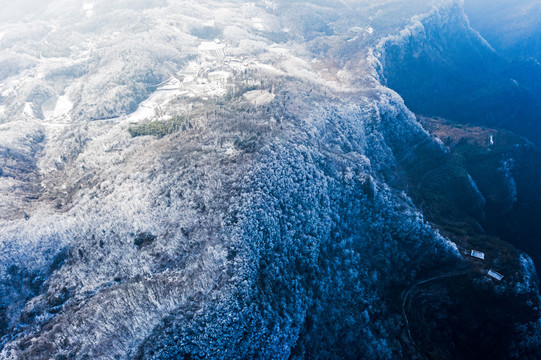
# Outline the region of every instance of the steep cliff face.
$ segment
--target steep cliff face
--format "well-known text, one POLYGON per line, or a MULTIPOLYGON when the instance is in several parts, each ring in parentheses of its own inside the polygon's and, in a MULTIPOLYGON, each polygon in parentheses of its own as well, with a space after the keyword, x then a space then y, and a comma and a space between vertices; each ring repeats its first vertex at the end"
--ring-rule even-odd
MULTIPOLYGON (((18 136, 1 146, 18 157, 2 156, 1 195, 18 201, 0 209, 0 327, 2 359, 37 359, 348 358, 382 359, 467 357, 473 341, 478 345, 472 353, 478 357, 535 358, 539 353, 539 296, 535 270, 528 256, 507 245, 495 248, 489 263, 506 270, 501 283, 489 279, 486 266, 464 255, 468 242, 443 236, 426 220, 412 190, 418 168, 444 162, 450 149, 426 131, 398 94, 378 83, 389 62, 376 58, 379 45, 412 17, 399 2, 381 5, 281 3, 177 4, 144 1, 130 12, 122 2, 86 4, 83 10, 67 9, 82 19, 76 26, 59 17, 77 48, 64 48, 56 29, 35 26, 32 31, 55 44, 55 58, 25 54, 40 65, 13 71, 2 83, 2 141, 16 128, 18 136), (407 13, 393 22, 380 14, 407 13), (22 190, 39 195, 24 199, 22 190), (476 302, 481 296, 489 307, 476 302), (490 320, 489 330, 480 324, 490 320)), ((6 36, 12 53, 29 40, 6 36)), ((459 184, 480 201, 479 190, 471 180, 459 184)), ((425 4, 407 8, 423 14, 425 4)), ((47 7, 50 12, 63 4, 55 1, 47 7)))
MULTIPOLYGON (((449 119, 457 123, 477 125, 486 128, 469 128, 466 136, 461 135, 465 126, 438 125, 438 137, 449 145, 454 166, 463 167, 478 187, 485 202, 469 212, 488 234, 497 236, 529 252, 539 263, 539 235, 541 229, 535 220, 541 210, 541 176, 538 169, 540 154, 538 148, 529 142, 539 143, 539 132, 541 128, 539 113, 541 101, 537 87, 541 74, 535 64, 535 48, 526 45, 519 51, 513 51, 513 45, 497 43, 495 49, 472 28, 461 4, 431 11, 398 35, 383 40, 378 48, 382 64, 380 73, 384 82, 399 93, 411 109, 419 114, 449 119), (521 139, 505 129, 526 137, 521 139)), ((467 191, 451 191, 455 200, 447 199, 444 202, 459 201, 463 210, 479 201, 460 195, 467 191)), ((512 25, 507 16, 500 14, 503 27, 513 26, 531 28, 530 36, 535 37, 538 29, 528 22, 512 25)), ((489 31, 486 24, 480 24, 484 32, 492 34, 491 39, 496 40, 499 29, 489 31)), ((506 2, 499 2, 494 8, 511 6, 506 2)), ((536 8, 535 4, 524 3, 519 6, 536 8)), ((475 1, 467 8, 474 14, 475 1)), ((478 10, 475 24, 481 22, 478 10)), ((514 44, 521 40, 505 38, 514 44)), ((440 180, 432 180, 445 188, 440 180)), ((450 217, 442 213, 439 218, 450 217)), ((495 10, 490 5, 486 11, 495 10)), ((429 166, 423 170, 435 170, 429 166)))
MULTIPOLYGON (((461 4, 456 4, 436 9, 409 26, 397 36, 392 36, 380 44, 384 72, 383 76, 387 85, 398 92, 412 111, 428 116, 439 116, 461 123, 470 123, 509 129, 528 138, 539 146, 541 135, 540 118, 541 102, 539 83, 537 79, 541 78, 541 68, 535 58, 528 54, 536 54, 535 49, 514 52, 516 57, 509 56, 513 51, 505 51, 499 46, 495 49, 472 27, 461 4)), ((506 18, 502 16, 502 26, 505 26, 506 18)))

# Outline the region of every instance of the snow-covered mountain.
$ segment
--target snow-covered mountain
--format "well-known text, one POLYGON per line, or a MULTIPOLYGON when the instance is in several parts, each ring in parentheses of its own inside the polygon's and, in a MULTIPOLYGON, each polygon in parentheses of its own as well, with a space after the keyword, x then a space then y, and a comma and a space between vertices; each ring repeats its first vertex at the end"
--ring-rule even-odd
MULTIPOLYGON (((487 187, 466 161, 456 165, 457 147, 442 136, 459 130, 418 118, 403 101, 425 115, 448 116, 437 97, 422 98, 421 93, 432 87, 452 94, 443 77, 454 75, 441 65, 449 58, 454 70, 504 60, 470 24, 461 3, 446 1, 181 1, 73 1, 59 0, 5 5, 11 15, 0 15, 0 345, 1 359, 246 359, 357 358, 374 359, 537 358, 540 353, 540 298, 534 265, 530 257, 485 229, 483 220, 494 194, 501 194, 509 205, 523 190, 514 165, 536 148, 520 137, 485 129, 456 136, 515 141, 501 150, 467 140, 491 154, 506 154, 505 162, 491 169, 500 174, 503 191, 487 187), (462 202, 443 207, 437 191, 460 195, 462 202), (473 248, 487 255, 483 261, 471 256, 473 248), (439 220, 448 211, 456 226, 439 220), (423 69, 441 77, 420 78, 423 69), (482 60, 472 61, 471 49, 482 60), (505 276, 495 281, 494 272, 505 276)), ((457 96, 454 107, 469 105, 457 96)))

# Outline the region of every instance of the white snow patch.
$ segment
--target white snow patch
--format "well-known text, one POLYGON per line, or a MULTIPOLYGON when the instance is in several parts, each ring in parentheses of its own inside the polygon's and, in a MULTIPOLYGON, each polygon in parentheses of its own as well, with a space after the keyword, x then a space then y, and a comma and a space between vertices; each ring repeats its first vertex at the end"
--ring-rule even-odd
POLYGON ((36 117, 34 110, 31 103, 26 102, 23 110, 23 114, 26 116, 34 118, 36 117))
POLYGON ((141 102, 136 111, 126 117, 125 121, 132 123, 151 119, 164 118, 175 115, 168 113, 168 105, 171 101, 180 97, 192 97, 203 94, 212 93, 209 89, 200 91, 196 94, 192 94, 185 89, 184 85, 187 84, 190 89, 196 86, 192 82, 195 78, 188 79, 185 77, 182 83, 177 77, 173 76, 163 83, 145 100, 141 102))
POLYGON ((56 103, 54 111, 54 117, 60 117, 64 115, 66 115, 71 111, 73 107, 73 103, 69 100, 68 96, 64 95, 63 96, 59 96, 56 103))
POLYGON ((255 29, 261 31, 263 31, 265 27, 264 28, 263 21, 261 18, 253 18, 252 20, 252 24, 255 29))
POLYGON ((156 93, 151 94, 149 98, 142 102, 138 107, 136 111, 129 115, 127 119, 131 122, 136 122, 153 118, 156 116, 157 112, 159 112, 160 106, 164 101, 164 93, 154 92, 156 93))
POLYGON ((270 92, 262 90, 255 90, 247 92, 243 95, 245 99, 252 103, 253 105, 257 106, 261 105, 265 105, 271 102, 275 97, 275 95, 270 93, 270 92))
POLYGON ((14 89, 13 88, 9 88, 5 90, 1 93, 2 97, 7 97, 13 94, 14 95, 16 95, 16 93, 14 89))

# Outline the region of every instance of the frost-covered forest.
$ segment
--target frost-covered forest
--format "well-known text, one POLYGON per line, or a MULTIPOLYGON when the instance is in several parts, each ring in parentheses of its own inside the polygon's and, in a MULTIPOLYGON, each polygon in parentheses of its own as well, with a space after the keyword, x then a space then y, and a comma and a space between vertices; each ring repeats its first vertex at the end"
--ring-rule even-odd
MULTIPOLYGON (((519 139, 494 168, 503 189, 487 186, 465 161, 456 166, 457 147, 433 131, 407 107, 426 106, 429 116, 447 116, 447 107, 418 96, 435 85, 428 81, 413 90, 406 85, 423 68, 440 72, 445 55, 459 68, 461 57, 474 49, 483 61, 497 54, 480 33, 472 28, 460 2, 442 1, 180 1, 150 0, 80 1, 54 0, 7 4, 0 20, 0 359, 439 359, 479 358, 537 359, 541 352, 540 299, 535 264, 527 254, 482 228, 487 205, 498 200, 502 208, 521 202, 524 191, 519 171, 529 158, 539 159, 533 144, 519 139), (473 231, 459 223, 440 223, 440 191, 461 193, 468 205, 450 205, 473 231), (485 265, 466 256, 473 246, 488 253, 485 265), (492 267, 505 276, 498 282, 486 274, 492 267), (469 44, 454 50, 456 35, 469 44)), ((539 105, 528 97, 525 101, 532 110, 539 105)), ((460 99, 441 103, 464 106, 460 99)), ((507 132, 489 138, 499 142, 507 132)))

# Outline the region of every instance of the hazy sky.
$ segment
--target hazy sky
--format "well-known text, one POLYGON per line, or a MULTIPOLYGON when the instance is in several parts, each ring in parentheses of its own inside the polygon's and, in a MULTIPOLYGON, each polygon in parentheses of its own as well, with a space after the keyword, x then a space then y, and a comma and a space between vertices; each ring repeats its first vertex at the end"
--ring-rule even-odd
POLYGON ((0 7, 2 10, 0 13, 0 21, 4 22, 8 22, 19 21, 23 19, 27 16, 35 15, 37 13, 44 10, 47 4, 51 0, 16 0, 18 1, 0 0, 0 7))
MULTIPOLYGON (((471 24, 493 45, 502 49, 509 47, 535 47, 536 43, 539 49, 531 52, 537 57, 541 51, 541 44, 537 40, 541 31, 541 4, 541 0, 463 0, 466 11, 471 20, 471 24), (520 45, 527 42, 527 45, 520 45)), ((108 1, 92 0, 0 0, 0 23, 25 22, 38 18, 42 20, 59 15, 68 14, 73 11, 80 12, 84 3, 117 4, 121 3, 124 8, 132 5, 136 8, 140 8, 141 3, 154 4, 155 0, 112 0, 108 1), (47 5, 55 3, 52 7, 47 5)), ((341 6, 363 8, 364 6, 377 7, 378 3, 384 4, 402 2, 408 6, 402 6, 406 17, 409 7, 414 7, 419 4, 418 0, 311 0, 312 4, 327 5, 334 3, 341 6)), ((291 3, 291 0, 274 0, 278 3, 282 2, 291 3)), ((430 3, 430 1, 421 1, 420 3, 430 3)))

